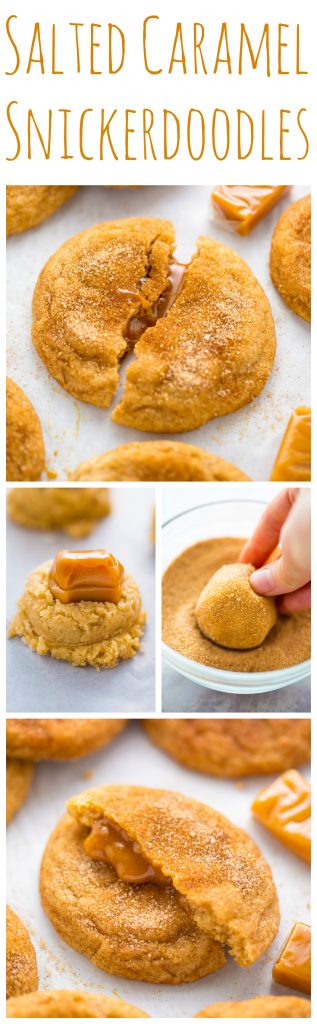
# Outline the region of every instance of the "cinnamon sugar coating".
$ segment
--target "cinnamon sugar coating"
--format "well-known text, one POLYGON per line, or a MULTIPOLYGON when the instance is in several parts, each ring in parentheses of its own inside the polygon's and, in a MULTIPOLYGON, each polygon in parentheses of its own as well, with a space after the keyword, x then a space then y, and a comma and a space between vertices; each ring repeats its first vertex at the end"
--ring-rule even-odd
POLYGON ((95 994, 69 990, 48 990, 30 995, 11 999, 7 1002, 6 1013, 7 1017, 44 1018, 83 1018, 87 1017, 104 1018, 142 1018, 149 1017, 146 1013, 117 997, 113 998, 99 993, 95 994))
POLYGON ((66 760, 79 758, 96 751, 111 742, 113 738, 123 730, 126 724, 125 719, 88 719, 52 718, 48 719, 38 718, 27 718, 21 719, 7 718, 6 727, 6 733, 7 753, 12 757, 36 761, 45 759, 52 760, 66 760))
POLYGON ((20 233, 42 222, 50 216, 78 189, 74 186, 6 186, 6 211, 7 235, 20 233))
POLYGON ((28 933, 22 922, 16 914, 7 906, 6 913, 6 997, 17 996, 21 994, 36 991, 38 982, 36 959, 35 952, 28 933))
POLYGON ((27 762, 13 755, 7 757, 6 764, 6 822, 9 823, 22 805, 25 800, 32 782, 34 772, 34 768, 32 762, 27 762))
POLYGON ((289 206, 282 215, 275 228, 272 238, 270 260, 270 268, 272 280, 283 299, 290 308, 305 320, 310 322, 311 316, 311 196, 307 195, 289 206))
POLYGON ((209 807, 174 792, 130 786, 106 786, 87 791, 68 803, 69 814, 59 823, 48 843, 43 859, 41 873, 41 891, 43 906, 59 934, 74 948, 82 952, 102 969, 128 977, 153 982, 182 983, 207 975, 225 964, 225 945, 241 966, 253 963, 272 942, 277 930, 279 918, 277 896, 270 869, 253 841, 242 831, 209 807), (93 862, 84 851, 84 841, 95 821, 105 817, 113 821, 137 842, 146 860, 174 882, 172 888, 151 885, 133 885, 121 882, 110 865, 93 862))
POLYGON ((249 480, 247 476, 234 465, 219 457, 192 445, 174 441, 159 440, 144 442, 131 442, 82 463, 69 475, 72 480, 89 480, 168 481, 184 481, 193 480, 200 481, 249 480))
POLYGON ((162 719, 144 720, 143 725, 151 740, 177 761, 185 766, 210 775, 231 778, 270 773, 279 773, 289 768, 304 764, 310 759, 310 721, 306 719, 266 719, 262 718, 250 719, 174 719, 162 719))
POLYGON ((33 406, 21 388, 7 376, 6 386, 6 481, 38 480, 44 468, 44 443, 40 422, 33 406))

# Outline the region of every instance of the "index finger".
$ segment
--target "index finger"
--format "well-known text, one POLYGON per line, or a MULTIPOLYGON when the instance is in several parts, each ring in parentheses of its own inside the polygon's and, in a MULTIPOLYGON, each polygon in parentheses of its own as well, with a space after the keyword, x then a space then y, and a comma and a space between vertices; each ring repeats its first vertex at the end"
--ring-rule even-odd
POLYGON ((239 562, 250 563, 256 568, 261 567, 278 543, 282 527, 289 513, 297 494, 297 488, 290 488, 283 491, 275 497, 265 510, 256 528, 252 537, 247 541, 242 550, 239 557, 239 562))

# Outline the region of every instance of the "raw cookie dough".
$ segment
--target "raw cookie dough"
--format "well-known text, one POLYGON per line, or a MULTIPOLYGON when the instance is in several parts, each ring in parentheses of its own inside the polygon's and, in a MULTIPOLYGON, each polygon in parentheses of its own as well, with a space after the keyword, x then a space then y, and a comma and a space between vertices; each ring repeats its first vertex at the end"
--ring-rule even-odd
POLYGON ((145 1013, 118 997, 113 998, 100 994, 92 994, 84 992, 65 990, 50 990, 27 996, 11 999, 7 1002, 6 1017, 45 1018, 83 1018, 87 1017, 104 1018, 144 1018, 149 1016, 145 1013))
POLYGON ((264 996, 244 1001, 238 1002, 229 1001, 210 1005, 196 1015, 196 1017, 213 1018, 228 1018, 237 1017, 260 1018, 264 1019, 269 1018, 298 1018, 302 1017, 307 1018, 311 1016, 311 1004, 307 999, 287 995, 283 996, 264 996))
POLYGON ((75 397, 104 408, 109 405, 118 387, 120 360, 134 345, 137 358, 128 368, 124 397, 112 415, 113 421, 145 431, 170 433, 195 429, 210 419, 233 411, 252 401, 262 390, 271 370, 276 346, 274 325, 268 299, 250 269, 234 251, 207 238, 199 239, 197 252, 189 264, 176 294, 172 291, 174 232, 171 222, 150 218, 132 218, 98 225, 67 241, 49 260, 38 279, 33 301, 33 343, 48 369, 60 384, 75 397), (165 308, 172 293, 173 303, 165 308))
POLYGON ((60 821, 48 842, 42 862, 40 888, 43 905, 53 925, 65 941, 103 970, 129 978, 151 982, 177 984, 198 979, 220 968, 226 961, 226 946, 241 967, 253 963, 272 943, 278 928, 279 914, 277 896, 270 869, 252 839, 213 809, 175 792, 134 786, 114 785, 89 790, 68 802, 68 814, 60 821), (106 821, 121 831, 129 844, 133 839, 133 857, 137 849, 149 871, 159 872, 162 880, 143 882, 137 872, 136 884, 119 878, 115 868, 104 861, 108 854, 103 844, 105 859, 94 859, 84 847, 106 821))
POLYGON ((71 480, 170 481, 201 481, 248 480, 249 477, 232 464, 221 458, 192 445, 179 442, 163 441, 132 442, 81 463, 70 476, 71 480))
POLYGON ((45 458, 43 436, 39 419, 31 403, 23 391, 7 376, 6 383, 6 480, 11 481, 38 480, 44 468, 44 462, 45 458))
POLYGON ((199 595, 213 573, 225 563, 236 562, 245 541, 241 538, 216 538, 203 541, 182 552, 166 571, 163 578, 162 613, 162 639, 167 645, 193 661, 219 669, 240 672, 256 672, 280 669, 303 662, 310 657, 310 611, 305 611, 290 615, 278 615, 277 623, 260 646, 254 649, 242 650, 232 650, 221 647, 203 636, 195 621, 195 608, 199 595))
POLYGON ((292 310, 307 321, 311 320, 311 196, 307 195, 289 206, 278 221, 273 234, 270 258, 270 267, 272 280, 284 300, 292 310))
POLYGON ((48 719, 38 718, 25 718, 21 719, 7 718, 6 727, 6 735, 7 753, 12 756, 37 761, 45 759, 52 760, 66 760, 79 758, 96 751, 111 742, 114 737, 124 729, 127 722, 123 719, 88 719, 52 718, 48 719))
POLYGON ((258 595, 253 589, 249 581, 254 569, 253 565, 237 564, 224 565, 213 574, 199 596, 195 609, 196 622, 204 636, 227 648, 245 649, 258 647, 265 639, 277 621, 277 613, 274 599, 258 595))
POLYGON ((6 186, 6 209, 7 235, 20 233, 40 223, 52 214, 78 189, 74 186, 6 186))
POLYGON ((144 720, 143 725, 151 740, 172 757, 186 767, 208 774, 226 778, 235 778, 258 774, 279 773, 303 764, 310 759, 310 721, 306 719, 230 719, 180 719, 163 719, 144 720))
POLYGON ((22 922, 8 905, 6 911, 6 992, 7 998, 35 991, 38 985, 37 968, 35 952, 28 933, 22 922))
POLYGON ((89 535, 94 529, 98 520, 109 514, 111 510, 111 505, 109 497, 109 488, 70 488, 52 487, 50 488, 17 488, 10 491, 8 495, 7 506, 9 517, 21 525, 29 528, 46 530, 53 529, 62 529, 73 538, 80 538, 89 535))
POLYGON ((34 771, 33 764, 20 759, 13 755, 7 757, 6 764, 6 822, 9 823, 24 802, 32 782, 34 771))
POLYGON ((49 654, 56 659, 69 661, 75 666, 92 665, 96 670, 115 667, 118 661, 132 658, 140 648, 140 641, 143 631, 146 617, 142 607, 140 591, 132 577, 124 573, 122 585, 122 594, 118 603, 95 601, 82 601, 65 604, 54 598, 49 587, 49 573, 53 562, 49 560, 35 569, 27 580, 24 592, 18 604, 18 611, 14 618, 9 631, 9 637, 19 636, 32 650, 41 655, 49 654))

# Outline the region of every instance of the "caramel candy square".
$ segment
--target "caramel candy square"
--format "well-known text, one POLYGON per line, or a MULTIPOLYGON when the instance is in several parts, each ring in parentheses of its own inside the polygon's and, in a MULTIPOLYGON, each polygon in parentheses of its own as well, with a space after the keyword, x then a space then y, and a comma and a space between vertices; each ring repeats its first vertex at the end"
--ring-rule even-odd
POLYGON ((278 983, 310 995, 311 987, 311 927, 300 922, 296 922, 293 927, 284 944, 272 971, 273 980, 278 983))
POLYGON ((51 568, 49 576, 49 587, 54 598, 59 600, 64 604, 82 601, 98 601, 118 603, 122 593, 123 568, 119 561, 114 556, 103 549, 76 551, 63 549, 57 553, 51 568))
POLYGON ((214 205, 220 210, 227 222, 231 222, 235 231, 241 235, 247 235, 259 221, 263 219, 287 190, 289 186, 247 185, 220 185, 213 190, 211 198, 214 205))
POLYGON ((311 477, 311 411, 309 407, 302 406, 295 409, 289 421, 274 464, 271 476, 271 481, 310 481, 311 477))
POLYGON ((270 785, 259 793, 252 805, 252 810, 261 823, 273 833, 281 842, 302 859, 309 863, 311 859, 311 788, 306 779, 296 770, 291 769, 282 774, 270 785))

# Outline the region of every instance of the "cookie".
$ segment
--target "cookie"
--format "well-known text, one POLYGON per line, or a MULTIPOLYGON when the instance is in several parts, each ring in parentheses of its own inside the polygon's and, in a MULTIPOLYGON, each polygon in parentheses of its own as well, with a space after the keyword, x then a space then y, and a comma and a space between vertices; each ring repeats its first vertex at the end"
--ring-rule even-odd
POLYGON ((53 563, 50 559, 34 570, 26 582, 24 592, 18 604, 18 610, 11 624, 9 632, 10 637, 20 636, 24 642, 35 652, 40 655, 50 654, 55 659, 68 661, 76 667, 90 665, 97 670, 115 667, 119 661, 132 658, 139 650, 146 616, 142 608, 141 596, 137 585, 131 576, 124 572, 122 587, 122 593, 118 603, 85 600, 64 604, 52 594, 49 583, 49 578, 53 563))
MULTIPOLYGON (((6 734, 7 752, 11 757, 39 761, 44 759, 53 760, 66 760, 79 758, 96 751, 111 742, 114 737, 124 729, 127 722, 123 719, 106 719, 62 718, 58 719, 28 718, 21 719, 7 718, 6 727, 6 734)), ((21 763, 25 768, 25 760, 21 763)))
POLYGON ((91 480, 164 481, 200 481, 249 480, 247 476, 232 464, 195 446, 174 441, 131 442, 82 463, 70 475, 70 480, 91 480))
POLYGON ((49 217, 78 189, 74 186, 6 186, 6 215, 7 235, 20 233, 40 223, 49 217))
POLYGON ((257 594, 249 583, 255 568, 250 564, 232 563, 220 567, 211 577, 199 595, 195 608, 195 619, 202 634, 223 647, 237 649, 246 649, 255 648, 261 645, 277 621, 276 605, 274 599, 257 594))
POLYGON ((12 999, 7 1002, 6 1017, 40 1018, 83 1018, 87 1017, 104 1018, 144 1018, 149 1016, 136 1007, 124 1001, 119 997, 112 998, 101 994, 96 994, 67 990, 50 990, 12 999))
POLYGON ((279 916, 277 896, 269 867, 251 838, 213 809, 175 792, 124 785, 94 788, 69 801, 67 815, 60 821, 48 842, 42 861, 40 887, 43 906, 56 930, 71 947, 82 953, 98 967, 110 973, 149 982, 176 984, 193 981, 223 967, 226 960, 225 946, 242 967, 253 963, 271 944, 278 928, 279 916))
POLYGON ((230 719, 175 719, 143 720, 144 727, 153 742, 176 760, 186 767, 215 776, 231 778, 270 773, 279 773, 289 768, 304 764, 310 759, 310 721, 306 719, 230 719))
POLYGON ((8 905, 6 911, 6 992, 7 998, 33 992, 37 989, 38 982, 36 958, 35 952, 28 933, 24 925, 8 905))
POLYGON ((71 537, 76 538, 87 536, 93 531, 98 521, 109 514, 111 510, 108 488, 70 488, 52 487, 50 488, 17 488, 10 491, 8 495, 7 504, 8 515, 12 520, 25 527, 42 530, 61 529, 71 537))
POLYGON ((39 419, 31 403, 21 388, 7 377, 6 390, 6 477, 7 481, 39 480, 44 467, 45 454, 42 431, 39 419))
POLYGON ((275 332, 269 303, 261 287, 244 261, 233 251, 206 238, 199 239, 198 250, 185 271, 178 288, 174 288, 175 266, 172 261, 174 234, 172 223, 157 219, 133 218, 98 225, 67 241, 49 260, 38 279, 33 301, 33 342, 50 373, 74 397, 104 408, 109 405, 118 387, 120 360, 134 346, 137 358, 128 368, 124 397, 112 414, 113 421, 141 430, 170 433, 194 429, 213 418, 233 411, 248 403, 260 393, 270 372, 275 354, 275 332))
POLYGON ((307 1018, 311 1016, 311 1005, 308 1000, 291 996, 263 996, 248 1000, 239 1002, 232 1001, 214 1004, 209 1006, 196 1015, 196 1017, 215 1018, 232 1018, 237 1017, 260 1018, 264 1019, 269 1018, 299 1018, 303 1017, 307 1018))
POLYGON ((6 766, 6 822, 9 823, 24 802, 32 782, 34 771, 33 764, 20 759, 14 755, 7 757, 6 766))
POLYGON ((310 322, 311 316, 311 196, 307 196, 290 205, 282 215, 275 228, 272 239, 270 259, 270 269, 273 282, 285 302, 291 309, 305 320, 310 322))

